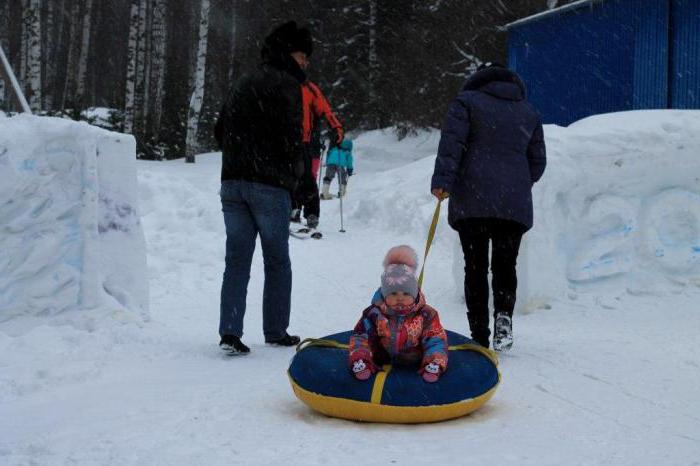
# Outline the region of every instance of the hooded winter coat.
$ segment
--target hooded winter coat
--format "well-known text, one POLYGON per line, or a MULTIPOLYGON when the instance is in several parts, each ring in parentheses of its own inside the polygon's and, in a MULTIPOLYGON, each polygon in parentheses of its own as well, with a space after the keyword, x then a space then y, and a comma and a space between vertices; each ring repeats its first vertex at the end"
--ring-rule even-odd
POLYGON ((337 165, 348 169, 353 170, 353 157, 352 153, 353 145, 352 141, 348 138, 344 138, 340 144, 340 145, 331 147, 327 155, 326 164, 329 165, 337 165))
POLYGON ((304 173, 304 153, 302 141, 302 97, 301 84, 307 79, 304 73, 286 49, 269 39, 262 51, 263 62, 253 73, 245 75, 236 83, 227 98, 215 128, 215 135, 223 154, 221 180, 239 179, 281 187, 293 192, 304 173))
POLYGON ((440 188, 449 193, 448 221, 454 229, 463 218, 497 218, 516 221, 529 230, 533 225, 532 185, 540 179, 546 166, 546 156, 542 125, 538 113, 527 101, 525 85, 516 73, 500 67, 490 67, 475 73, 467 79, 461 91, 450 106, 443 127, 430 189, 440 188))
POLYGON ((415 304, 407 311, 397 312, 386 305, 379 290, 373 299, 373 305, 364 310, 361 318, 355 326, 349 344, 349 366, 359 359, 363 360, 373 369, 378 365, 389 363, 407 365, 419 364, 421 371, 428 364, 433 362, 439 365, 442 373, 446 370, 448 359, 448 347, 446 333, 440 322, 437 310, 426 304, 424 295, 420 291, 415 304))

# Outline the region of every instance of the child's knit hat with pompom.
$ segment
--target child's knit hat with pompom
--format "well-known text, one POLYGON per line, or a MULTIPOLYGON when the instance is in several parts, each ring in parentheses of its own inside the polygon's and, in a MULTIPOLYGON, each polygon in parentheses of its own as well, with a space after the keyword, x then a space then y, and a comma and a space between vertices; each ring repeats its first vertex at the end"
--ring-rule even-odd
POLYGON ((418 286, 416 276, 416 271, 418 258, 414 249, 407 245, 402 245, 391 248, 388 252, 383 262, 384 270, 381 277, 381 291, 384 298, 394 292, 401 291, 407 293, 415 298, 418 294, 418 286))

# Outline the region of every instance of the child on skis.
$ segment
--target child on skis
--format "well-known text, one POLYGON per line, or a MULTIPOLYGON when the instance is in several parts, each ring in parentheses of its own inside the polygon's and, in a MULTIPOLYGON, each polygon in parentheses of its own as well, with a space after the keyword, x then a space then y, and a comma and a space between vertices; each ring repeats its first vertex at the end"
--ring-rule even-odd
POLYGON ((329 150, 326 161, 326 169, 323 184, 321 198, 325 200, 331 199, 330 189, 330 185, 337 172, 338 173, 339 189, 338 197, 343 197, 346 192, 348 177, 353 175, 353 157, 352 152, 353 144, 351 138, 345 137, 340 144, 334 146, 329 150))
POLYGON ((430 383, 437 381, 447 367, 448 357, 448 347, 446 333, 441 324, 436 310, 426 304, 424 295, 418 287, 416 276, 417 255, 411 247, 404 245, 390 248, 383 262, 384 270, 381 277, 381 287, 375 294, 372 305, 363 311, 361 318, 355 327, 349 343, 349 366, 355 377, 360 380, 367 380, 382 364, 389 363, 403 365, 417 365, 424 380, 430 383))

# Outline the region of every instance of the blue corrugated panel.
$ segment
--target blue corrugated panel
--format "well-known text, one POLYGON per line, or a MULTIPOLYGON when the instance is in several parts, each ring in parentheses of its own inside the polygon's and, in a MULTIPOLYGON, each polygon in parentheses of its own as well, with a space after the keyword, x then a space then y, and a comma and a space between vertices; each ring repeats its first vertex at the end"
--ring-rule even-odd
POLYGON ((601 3, 597 3, 513 28, 510 32, 510 45, 515 51, 515 69, 523 78, 528 86, 531 100, 541 113, 544 122, 565 125, 584 117, 594 114, 632 108, 634 65, 634 9, 631 0, 610 0, 601 3))
POLYGON ((671 25, 671 37, 672 41, 671 50, 672 59, 671 64, 670 99, 672 108, 700 109, 700 0, 672 0, 671 25))
POLYGON ((669 57, 668 44, 668 32, 669 10, 667 0, 637 0, 635 19, 634 69, 633 82, 633 96, 632 109, 667 108, 668 102, 668 61, 669 57))

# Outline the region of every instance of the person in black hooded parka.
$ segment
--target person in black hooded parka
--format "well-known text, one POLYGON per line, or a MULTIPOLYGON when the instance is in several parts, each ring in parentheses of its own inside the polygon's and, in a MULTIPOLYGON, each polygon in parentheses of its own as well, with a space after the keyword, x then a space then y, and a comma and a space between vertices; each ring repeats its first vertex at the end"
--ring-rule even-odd
POLYGON ((458 232, 465 259, 465 293, 468 317, 472 338, 485 347, 489 347, 488 271, 489 263, 489 241, 492 247, 491 264, 494 311, 494 350, 509 350, 512 345, 512 316, 515 303, 517 286, 516 261, 522 236, 533 224, 532 186, 543 174, 546 164, 546 155, 542 125, 538 113, 526 99, 525 85, 517 74, 499 65, 490 63, 482 66, 466 80, 461 91, 450 106, 442 130, 431 186, 432 194, 439 198, 449 197, 448 222, 458 232))
POLYGON ((227 237, 226 244, 226 262, 221 293, 220 320, 220 347, 232 353, 249 353, 249 348, 241 342, 248 284, 256 238, 259 233, 263 252, 265 278, 263 296, 263 330, 266 342, 286 346, 297 345, 300 337, 287 334, 290 314, 292 276, 288 242, 292 194, 304 174, 304 156, 302 142, 302 107, 301 84, 307 79, 300 66, 312 52, 312 39, 309 30, 288 22, 278 27, 265 39, 261 66, 240 78, 229 93, 215 128, 215 136, 222 150, 221 198, 227 237))

